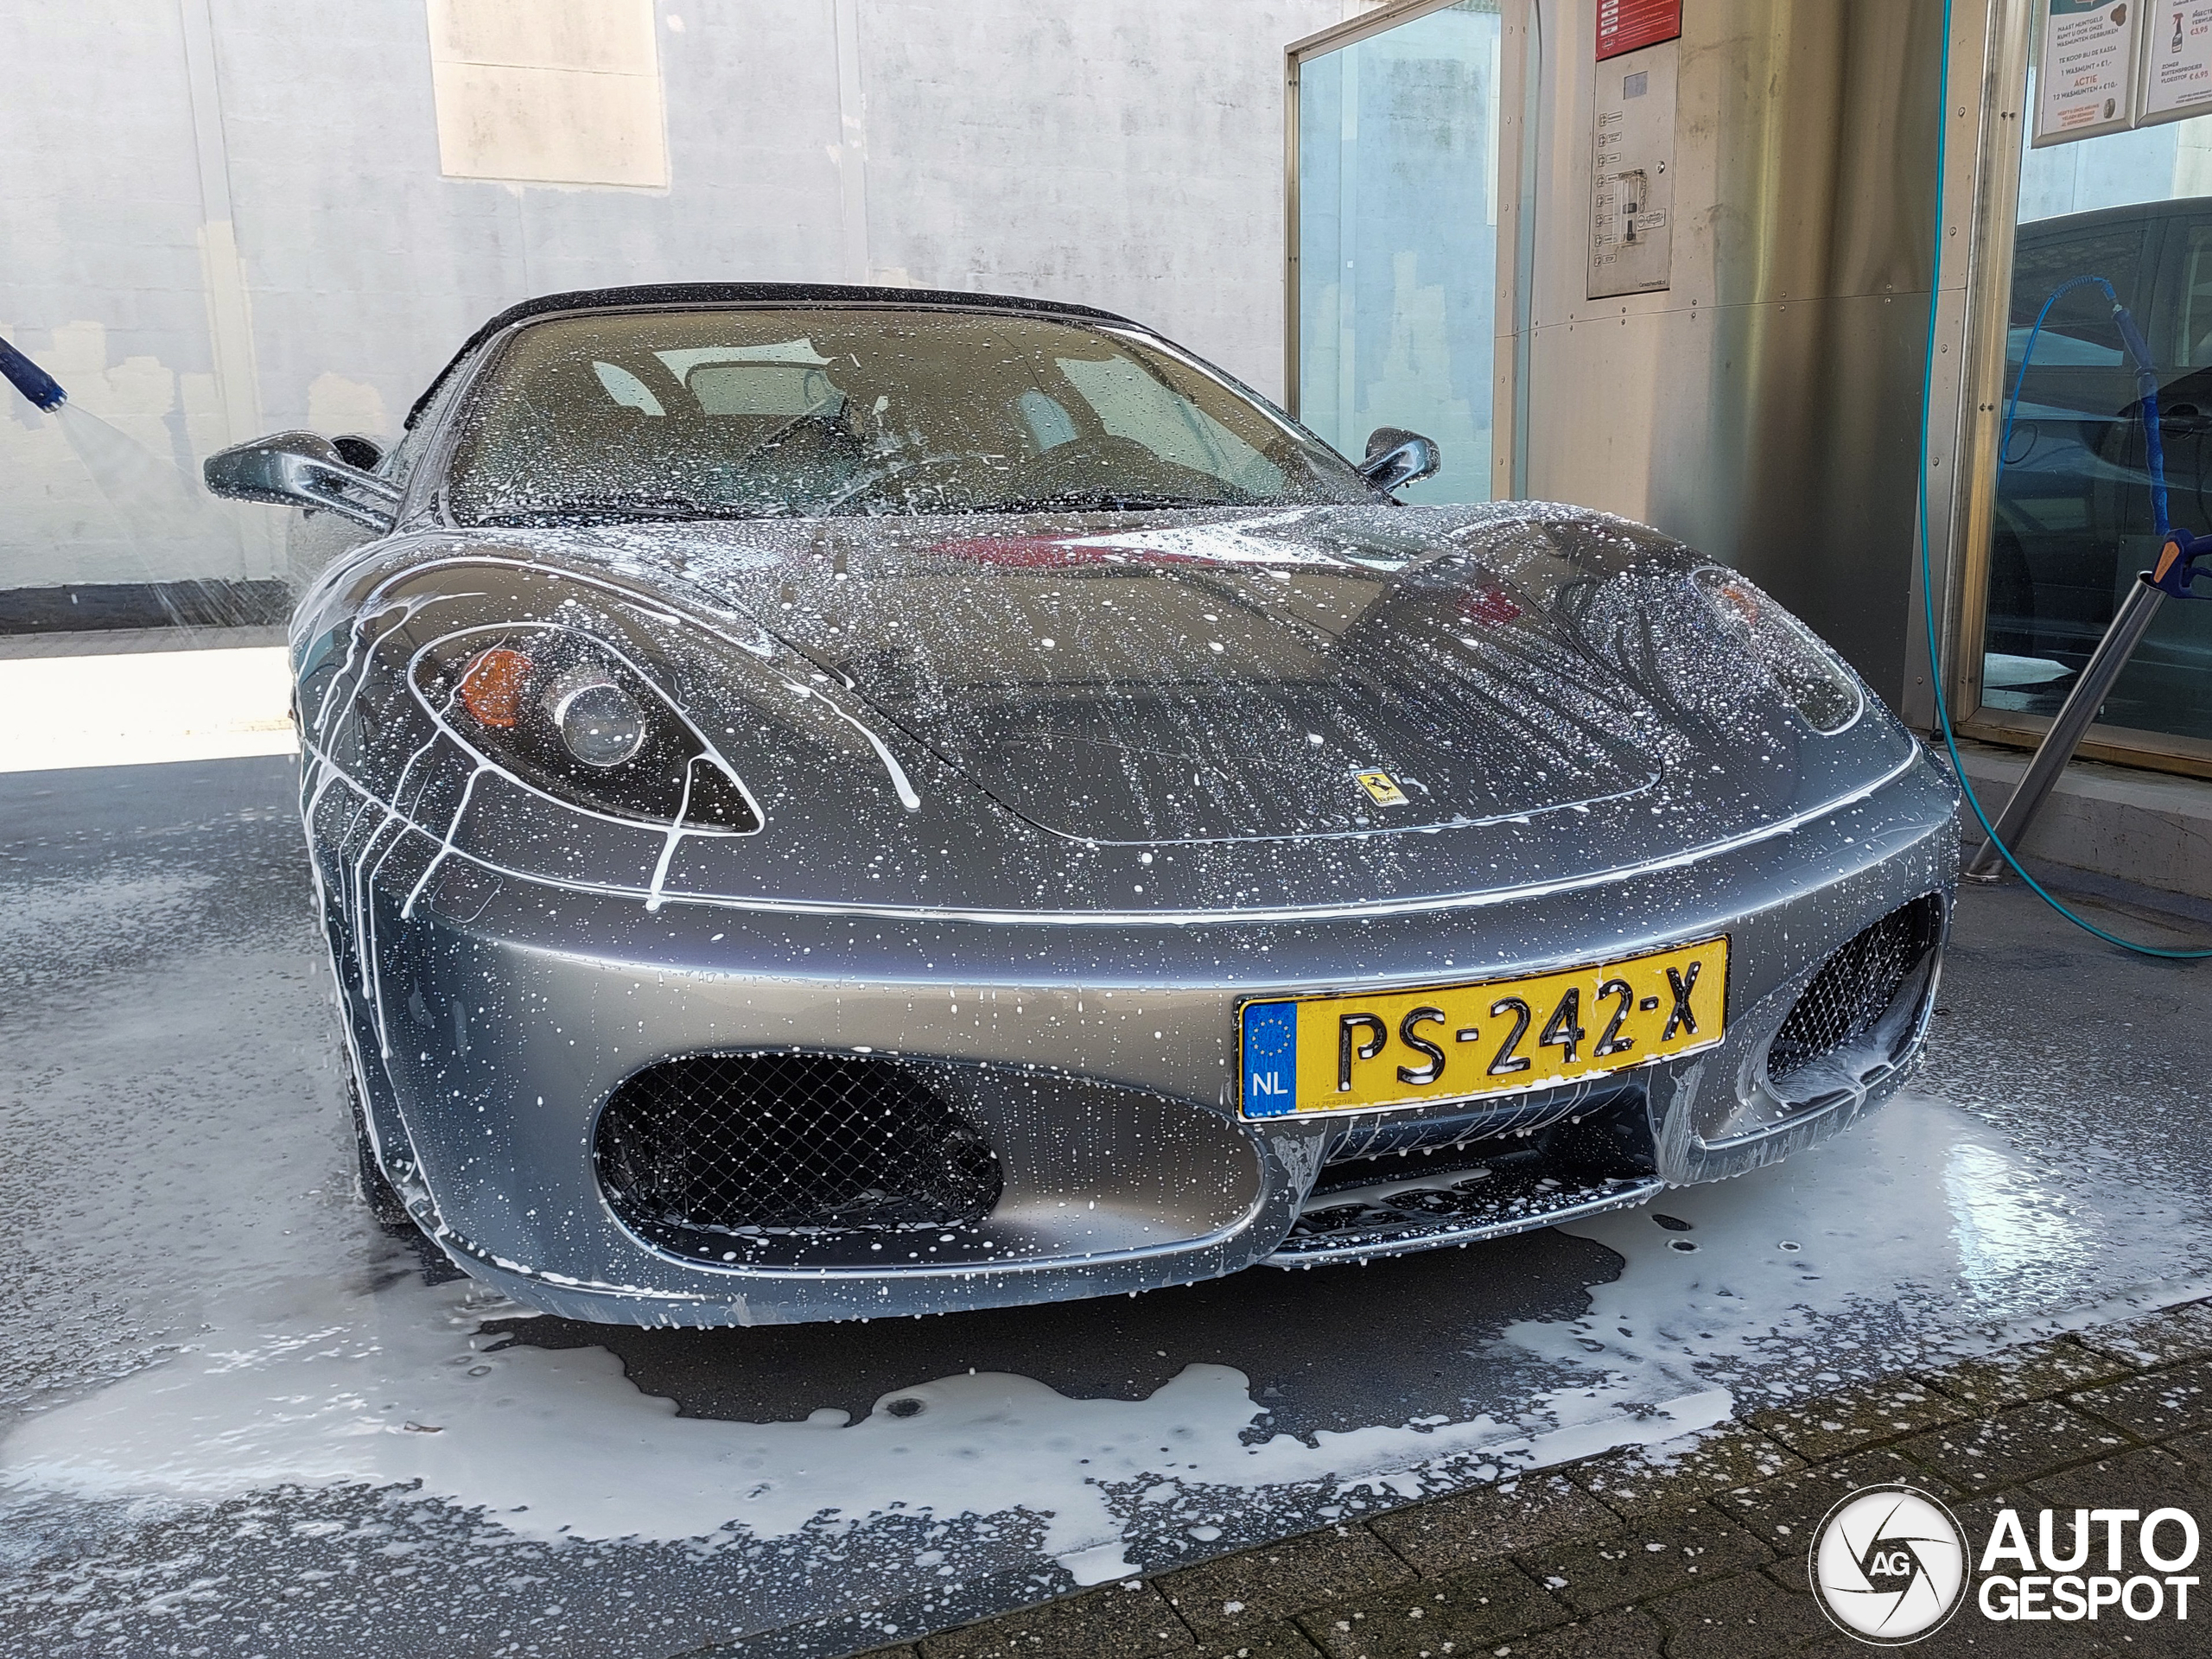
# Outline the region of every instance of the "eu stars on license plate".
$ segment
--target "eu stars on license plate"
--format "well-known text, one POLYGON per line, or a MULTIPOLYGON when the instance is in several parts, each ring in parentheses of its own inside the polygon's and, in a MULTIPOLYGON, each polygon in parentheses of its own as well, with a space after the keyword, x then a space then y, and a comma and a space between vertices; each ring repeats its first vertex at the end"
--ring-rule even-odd
POLYGON ((1246 1118, 1389 1109, 1473 1099, 1563 1084, 1691 1052, 1722 1040, 1729 943, 1725 936, 1607 963, 1506 979, 1414 989, 1247 1001, 1241 1007, 1242 1111, 1246 1118))

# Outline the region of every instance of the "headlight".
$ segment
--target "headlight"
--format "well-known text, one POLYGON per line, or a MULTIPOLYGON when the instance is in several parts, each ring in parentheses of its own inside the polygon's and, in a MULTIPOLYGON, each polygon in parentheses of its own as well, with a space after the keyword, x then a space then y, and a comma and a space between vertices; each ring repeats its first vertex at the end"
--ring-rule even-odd
POLYGON ((1707 565, 1694 571, 1692 578, 1713 608, 1725 632, 1746 658, 1772 680, 1783 698, 1815 732, 1827 736, 1846 729, 1859 717, 1865 702, 1857 679, 1809 630, 1738 572, 1707 565))
POLYGON ((430 643, 416 656, 415 685, 430 710, 486 764, 563 803, 623 817, 726 833, 749 834, 761 828, 761 814, 741 779, 713 743, 637 665, 601 639, 557 626, 464 629, 430 643))
POLYGON ((545 706, 564 746, 574 757, 586 765, 601 768, 617 766, 632 759, 642 748, 648 733, 647 715, 631 696, 599 670, 575 675, 548 694, 545 706))

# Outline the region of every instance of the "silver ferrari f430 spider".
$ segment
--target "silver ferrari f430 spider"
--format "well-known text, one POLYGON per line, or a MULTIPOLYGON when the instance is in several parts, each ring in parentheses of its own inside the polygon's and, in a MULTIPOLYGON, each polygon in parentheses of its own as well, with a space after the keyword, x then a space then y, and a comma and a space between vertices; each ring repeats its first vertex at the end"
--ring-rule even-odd
POLYGON ((1483 1241, 1743 1172, 1840 1130, 1895 1090, 1925 1038, 1959 845, 1954 788, 1924 749, 1821 642, 1745 578, 1648 528, 1591 511, 1522 502, 1422 508, 1393 494, 1438 464, 1427 439, 1385 428, 1354 466, 1255 394, 1141 325, 1079 306, 908 289, 702 284, 561 294, 513 307, 481 328, 425 392, 394 446, 287 432, 209 460, 212 490, 305 510, 293 543, 307 576, 292 629, 304 823, 355 1081, 364 1190, 388 1224, 418 1227, 463 1268, 527 1304, 583 1320, 700 1325, 869 1318, 1076 1297, 1483 1241))

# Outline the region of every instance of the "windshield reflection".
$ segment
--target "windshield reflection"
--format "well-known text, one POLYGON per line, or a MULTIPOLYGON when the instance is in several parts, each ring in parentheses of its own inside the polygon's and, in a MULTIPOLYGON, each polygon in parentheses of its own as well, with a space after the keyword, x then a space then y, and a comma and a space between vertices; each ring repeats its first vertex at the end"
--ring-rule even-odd
POLYGON ((466 421, 449 480, 449 510, 463 524, 519 525, 634 519, 1101 511, 1370 503, 1380 498, 1346 461, 1243 391, 1135 332, 979 311, 730 309, 554 318, 522 327, 493 365, 466 421))

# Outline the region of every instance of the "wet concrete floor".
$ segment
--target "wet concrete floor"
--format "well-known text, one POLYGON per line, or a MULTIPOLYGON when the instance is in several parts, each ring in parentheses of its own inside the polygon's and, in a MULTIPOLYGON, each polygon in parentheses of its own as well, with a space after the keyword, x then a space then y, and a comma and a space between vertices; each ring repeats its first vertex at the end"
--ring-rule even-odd
MULTIPOLYGON (((1778 1168, 1573 1228, 1368 1267, 1245 1275, 1149 1296, 909 1321, 711 1332, 619 1331, 506 1315, 422 1249, 378 1236, 353 1199, 335 1033, 282 759, 0 776, 0 1650, 46 1654, 671 1654, 741 1639, 748 1653, 832 1653, 1625 1440, 1658 1438, 1790 1395, 2183 1287, 2212 1272, 2212 1099, 2201 1036, 2212 1014, 2212 970, 2133 959, 2069 930, 2017 888, 1963 898, 1929 1062, 1913 1091, 1864 1126, 1778 1168)), ((2163 941, 2194 924, 2155 899, 2106 896, 2098 919, 2163 941)))

